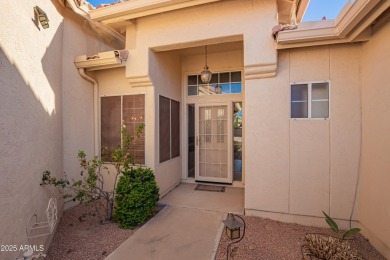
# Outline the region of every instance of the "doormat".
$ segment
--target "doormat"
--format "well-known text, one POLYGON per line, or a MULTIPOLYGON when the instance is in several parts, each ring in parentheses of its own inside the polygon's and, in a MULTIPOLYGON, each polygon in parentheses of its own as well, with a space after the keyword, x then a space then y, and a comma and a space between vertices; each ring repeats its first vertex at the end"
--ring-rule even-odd
POLYGON ((195 189, 195 190, 202 191, 219 192, 225 192, 225 187, 223 186, 218 186, 208 185, 198 184, 195 189))

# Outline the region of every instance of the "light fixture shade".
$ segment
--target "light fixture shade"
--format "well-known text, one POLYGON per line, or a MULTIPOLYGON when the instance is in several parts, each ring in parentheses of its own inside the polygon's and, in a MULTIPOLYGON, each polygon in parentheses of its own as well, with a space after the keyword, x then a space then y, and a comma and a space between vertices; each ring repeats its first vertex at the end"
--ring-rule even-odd
POLYGON ((226 236, 231 240, 233 240, 237 239, 241 237, 240 228, 232 229, 228 229, 230 228, 226 227, 225 232, 226 236))
POLYGON ((224 223, 225 227, 225 233, 230 240, 234 240, 240 238, 241 236, 241 227, 244 227, 244 224, 241 222, 235 219, 233 215, 231 218, 232 219, 229 219, 222 221, 224 223))
POLYGON ((45 29, 49 28, 49 24, 46 16, 43 16, 42 20, 40 15, 39 18, 42 28, 45 29))
POLYGON ((49 28, 49 20, 46 13, 40 8, 37 5, 36 7, 35 5, 34 10, 37 16, 37 18, 43 29, 45 29, 49 28))
POLYGON ((201 79, 203 83, 208 84, 210 81, 212 77, 212 73, 211 72, 208 68, 208 66, 205 66, 203 71, 202 71, 200 75, 201 75, 201 79))

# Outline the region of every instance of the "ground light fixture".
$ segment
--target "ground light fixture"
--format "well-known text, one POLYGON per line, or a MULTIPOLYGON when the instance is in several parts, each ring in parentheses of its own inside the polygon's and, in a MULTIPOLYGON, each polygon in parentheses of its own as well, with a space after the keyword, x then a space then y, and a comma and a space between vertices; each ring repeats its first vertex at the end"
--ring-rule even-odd
POLYGON ((229 259, 231 245, 235 244, 239 242, 244 238, 246 225, 244 219, 241 217, 232 213, 229 213, 226 220, 222 221, 224 223, 225 227, 225 233, 226 235, 231 241, 227 248, 227 258, 225 259, 229 259), (242 236, 241 233, 241 227, 242 229, 242 236), (240 219, 241 220, 237 220, 236 218, 240 219))
POLYGON ((212 77, 212 74, 207 64, 207 46, 205 46, 205 64, 204 69, 201 73, 200 76, 201 74, 201 79, 204 84, 208 84, 210 81, 212 77))
POLYGON ((37 18, 41 25, 43 29, 45 29, 49 28, 49 20, 46 14, 40 7, 36 6, 34 8, 35 15, 36 13, 37 18))

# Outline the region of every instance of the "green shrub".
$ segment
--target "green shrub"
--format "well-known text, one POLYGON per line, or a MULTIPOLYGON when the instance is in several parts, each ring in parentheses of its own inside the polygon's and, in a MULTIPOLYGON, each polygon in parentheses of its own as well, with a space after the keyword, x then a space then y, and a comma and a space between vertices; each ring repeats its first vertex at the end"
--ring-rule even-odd
POLYGON ((69 181, 65 174, 65 178, 60 179, 54 178, 48 170, 43 173, 41 185, 52 185, 58 187, 63 194, 63 199, 70 198, 74 201, 82 203, 92 204, 95 208, 95 212, 88 212, 89 215, 97 214, 101 223, 112 220, 115 194, 115 187, 117 182, 118 176, 122 173, 129 171, 130 165, 134 165, 134 161, 131 155, 132 147, 134 143, 141 135, 144 129, 144 124, 138 124, 136 127, 135 135, 133 136, 128 133, 124 124, 123 124, 121 128, 122 144, 109 154, 107 148, 102 148, 102 160, 95 156, 91 159, 87 160, 86 155, 83 151, 79 151, 78 156, 82 170, 78 179, 69 181), (109 168, 105 164, 105 160, 111 162, 115 169, 114 176, 114 183, 113 188, 108 191, 106 191, 104 184, 105 180, 101 170, 103 170, 108 174, 110 174, 109 168), (104 199, 106 204, 105 209, 106 216, 104 217, 100 216, 99 206, 101 199, 104 199))
POLYGON ((142 223, 154 215, 157 202, 159 198, 159 189, 157 185, 153 171, 148 168, 138 168, 136 169, 132 168, 122 170, 123 176, 120 177, 116 190, 115 203, 116 201, 114 216, 114 220, 118 222, 121 228, 133 228, 142 223))

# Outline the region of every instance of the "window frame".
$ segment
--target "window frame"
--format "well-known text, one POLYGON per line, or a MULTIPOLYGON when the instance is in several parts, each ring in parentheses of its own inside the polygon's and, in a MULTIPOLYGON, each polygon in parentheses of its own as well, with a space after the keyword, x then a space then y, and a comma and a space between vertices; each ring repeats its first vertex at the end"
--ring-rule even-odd
POLYGON ((187 73, 185 76, 185 96, 188 98, 194 97, 211 96, 215 96, 236 95, 242 95, 244 86, 243 88, 244 83, 243 76, 243 72, 240 68, 236 70, 216 71, 211 73, 214 74, 212 75, 218 74, 218 78, 217 83, 207 83, 209 84, 200 83, 200 73, 187 73), (239 84, 237 83, 241 84, 241 92, 218 93, 212 94, 209 93, 201 95, 199 93, 199 86, 204 85, 216 85, 214 84, 220 85, 222 92, 222 85, 225 84, 229 84, 230 91, 231 89, 231 85, 234 84, 239 84), (227 74, 225 73, 229 73, 229 80, 230 81, 221 83, 220 76, 222 74, 227 74), (232 73, 236 73, 239 72, 240 74, 240 81, 232 81, 232 73), (196 76, 197 80, 197 84, 188 84, 188 81, 190 76, 196 76), (189 95, 188 87, 194 87, 196 86, 197 90, 196 89, 197 94, 195 95, 189 95))
POLYGON ((290 108, 289 112, 289 116, 290 120, 329 120, 331 117, 330 110, 331 112, 331 105, 330 101, 331 97, 331 84, 330 80, 322 80, 320 81, 314 81, 294 82, 290 82, 290 104, 289 108, 290 108), (328 100, 327 98, 328 104, 328 117, 322 117, 320 118, 316 117, 312 118, 312 84, 316 84, 318 83, 328 83, 328 100), (307 117, 299 118, 297 118, 291 117, 291 104, 293 103, 292 98, 292 89, 293 85, 307 85, 307 90, 308 94, 307 99, 307 109, 308 109, 307 113, 307 117))
MULTIPOLYGON (((99 106, 98 104, 99 114, 98 118, 99 122, 99 150, 98 154, 100 159, 102 159, 102 153, 101 155, 102 147, 102 112, 101 114, 102 108, 102 98, 107 97, 120 97, 120 103, 121 101, 120 108, 121 106, 120 113, 120 119, 121 117, 120 124, 122 128, 123 122, 123 98, 124 96, 128 96, 143 95, 144 97, 144 126, 146 126, 146 112, 147 108, 146 103, 146 93, 144 92, 140 92, 138 93, 132 93, 108 94, 100 95, 99 98, 99 106)), ((146 138, 145 127, 143 131, 144 139, 144 164, 134 163, 135 166, 146 166, 146 153, 147 155, 146 149, 147 145, 146 144, 146 138)), ((123 140, 122 134, 120 133, 121 146, 122 146, 123 140)), ((112 162, 108 161, 104 161, 105 164, 113 164, 112 162)))
POLYGON ((181 138, 182 138, 180 121, 181 123, 181 102, 177 100, 167 97, 163 95, 159 94, 158 97, 158 113, 155 114, 158 115, 158 163, 161 164, 169 161, 176 158, 181 157, 181 152, 182 154, 181 148, 182 142, 181 138), (169 100, 169 159, 168 159, 161 161, 161 151, 160 144, 161 146, 160 127, 160 98, 164 98, 169 100), (179 150, 177 155, 173 156, 172 147, 172 102, 177 102, 178 104, 178 112, 179 134, 178 139, 179 141, 179 150))

